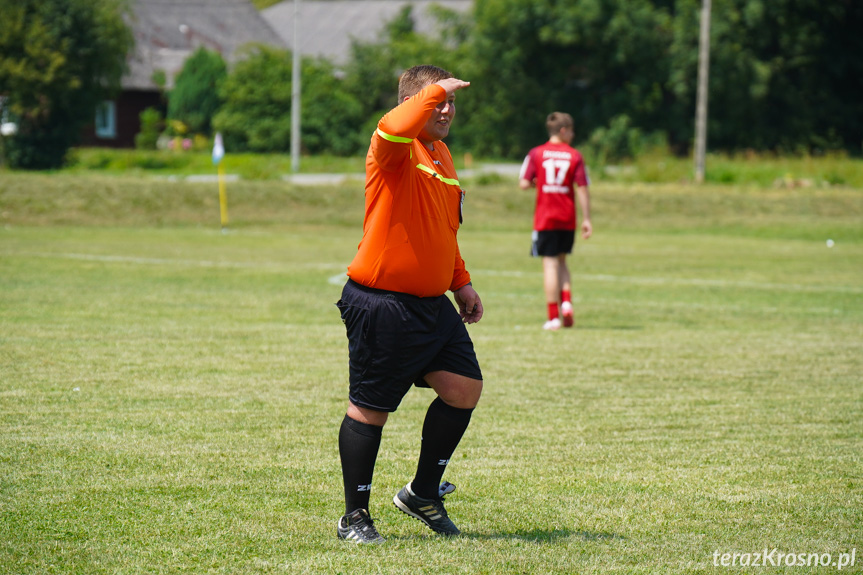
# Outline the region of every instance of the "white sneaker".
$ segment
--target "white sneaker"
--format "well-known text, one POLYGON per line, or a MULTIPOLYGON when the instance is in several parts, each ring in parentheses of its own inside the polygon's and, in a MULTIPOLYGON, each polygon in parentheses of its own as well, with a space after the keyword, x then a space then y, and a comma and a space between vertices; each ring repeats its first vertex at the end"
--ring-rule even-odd
POLYGON ((551 331, 555 331, 560 329, 562 325, 561 321, 558 317, 553 319, 549 320, 544 323, 543 328, 545 330, 551 331))
POLYGON ((572 327, 574 324, 573 306, 572 306, 571 302, 562 302, 561 307, 561 311, 563 318, 563 327, 572 327))

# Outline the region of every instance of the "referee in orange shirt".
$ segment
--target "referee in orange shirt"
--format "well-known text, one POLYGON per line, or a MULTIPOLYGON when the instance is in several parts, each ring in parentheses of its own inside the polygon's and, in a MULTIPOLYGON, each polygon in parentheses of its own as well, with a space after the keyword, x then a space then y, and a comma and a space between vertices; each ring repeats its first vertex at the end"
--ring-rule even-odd
POLYGON ((423 425, 419 459, 415 476, 393 499, 395 505, 439 534, 459 535, 443 504, 442 475, 468 425, 483 388, 481 371, 465 324, 479 322, 484 309, 460 253, 457 241, 465 193, 458 181, 449 150, 441 140, 448 135, 455 113, 455 92, 470 85, 439 67, 426 65, 409 68, 399 79, 398 105, 381 119, 371 140, 366 162, 365 212, 362 241, 348 271, 349 278, 337 304, 347 331, 350 381, 348 409, 339 431, 339 449, 345 492, 345 515, 338 520, 337 536, 356 543, 383 543, 369 512, 372 478, 384 424, 412 386, 432 388, 437 396, 428 408, 423 425), (445 294, 452 290, 458 312, 445 294))

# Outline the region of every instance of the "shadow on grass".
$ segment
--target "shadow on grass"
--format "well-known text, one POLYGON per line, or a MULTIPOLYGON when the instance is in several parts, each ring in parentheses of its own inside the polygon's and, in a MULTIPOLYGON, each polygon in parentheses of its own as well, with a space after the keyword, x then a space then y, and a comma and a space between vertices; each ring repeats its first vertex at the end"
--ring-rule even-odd
MULTIPOLYGON (((482 533, 463 532, 459 538, 479 540, 517 540, 536 543, 552 543, 563 539, 574 538, 589 542, 595 542, 624 540, 623 536, 613 533, 565 529, 543 530, 537 529, 528 531, 520 530, 512 532, 482 533)), ((437 537, 431 534, 424 534, 418 536, 396 537, 396 539, 408 540, 418 538, 437 537)))
POLYGON ((627 331, 636 331, 645 329, 643 325, 577 325, 575 329, 584 330, 604 330, 627 331))
POLYGON ((613 533, 584 531, 575 531, 571 535, 584 541, 611 541, 624 540, 625 538, 621 535, 613 533))
POLYGON ((561 539, 576 538, 585 541, 602 541, 623 540, 623 536, 612 533, 565 529, 543 530, 538 529, 534 530, 526 531, 521 530, 509 533, 501 533, 479 534, 467 533, 462 535, 468 538, 475 539, 511 539, 539 543, 554 542, 561 539))

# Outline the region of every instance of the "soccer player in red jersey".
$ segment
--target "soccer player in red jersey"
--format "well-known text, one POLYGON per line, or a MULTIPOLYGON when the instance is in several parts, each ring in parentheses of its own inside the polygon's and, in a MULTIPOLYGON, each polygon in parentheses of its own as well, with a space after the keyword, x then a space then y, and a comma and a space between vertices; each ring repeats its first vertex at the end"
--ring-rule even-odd
POLYGON ((589 182, 581 154, 570 145, 574 136, 573 119, 568 113, 554 112, 547 117, 548 141, 544 144, 534 148, 527 154, 520 171, 519 184, 523 190, 535 186, 537 191, 532 242, 532 255, 543 257, 544 285, 547 305, 548 319, 542 327, 547 330, 556 330, 574 325, 573 307, 571 301, 571 276, 565 259, 574 246, 577 215, 575 200, 577 196, 582 218, 581 229, 583 239, 588 239, 592 234, 590 210, 589 182))

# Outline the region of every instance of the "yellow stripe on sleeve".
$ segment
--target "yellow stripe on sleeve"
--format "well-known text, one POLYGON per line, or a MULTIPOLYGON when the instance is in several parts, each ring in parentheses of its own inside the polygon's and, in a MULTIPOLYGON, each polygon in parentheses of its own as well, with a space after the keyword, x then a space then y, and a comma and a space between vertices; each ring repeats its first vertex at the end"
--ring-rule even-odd
POLYGON ((398 143, 408 143, 413 142, 411 138, 400 137, 391 135, 384 132, 378 128, 376 131, 379 136, 388 141, 398 143))

